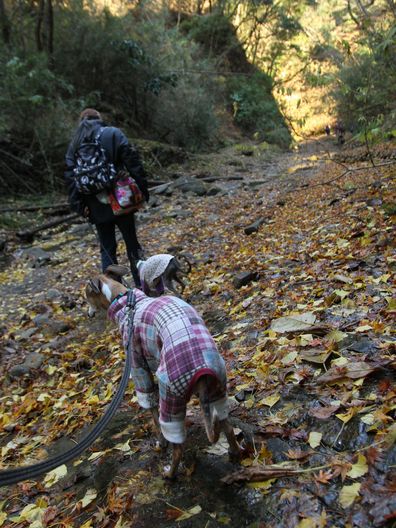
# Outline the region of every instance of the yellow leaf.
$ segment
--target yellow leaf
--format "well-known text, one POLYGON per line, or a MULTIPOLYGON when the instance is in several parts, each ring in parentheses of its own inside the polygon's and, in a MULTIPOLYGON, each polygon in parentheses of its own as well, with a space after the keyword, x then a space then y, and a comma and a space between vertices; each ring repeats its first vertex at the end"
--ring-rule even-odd
POLYGON ((184 520, 188 519, 193 516, 200 513, 202 510, 201 506, 197 505, 187 510, 180 516, 177 519, 178 522, 184 520))
POLYGON ((60 466, 59 466, 53 470, 47 473, 44 479, 45 487, 48 488, 55 484, 57 482, 63 477, 67 474, 67 468, 65 464, 64 464, 60 466))
POLYGON ((348 334, 345 333, 338 330, 333 330, 326 335, 326 339, 330 342, 335 343, 337 343, 341 341, 345 338, 346 338, 348 334))
POLYGON ((249 409, 250 409, 254 406, 255 402, 254 396, 251 396, 245 401, 244 406, 249 409))
POLYGON ((341 300, 348 296, 350 293, 351 292, 340 289, 337 289, 333 291, 341 300))
POLYGON ((297 526, 297 528, 317 528, 318 524, 317 523, 317 519, 315 518, 309 517, 311 518, 308 518, 301 520, 297 526))
POLYGON ((361 417, 361 421, 367 425, 372 425, 374 422, 374 414, 372 413, 368 413, 361 417))
POLYGON ((270 408, 274 405, 280 400, 280 396, 278 394, 274 394, 271 396, 269 396, 261 400, 260 400, 259 404, 260 403, 263 405, 269 406, 270 408))
POLYGON ((311 432, 309 433, 308 442, 311 447, 311 448, 315 448, 319 446, 322 438, 322 433, 318 432, 311 432))
POLYGON ((87 521, 82 525, 81 526, 80 528, 91 528, 92 526, 92 520, 90 519, 87 521))
POLYGON ((302 334, 296 338, 296 341, 297 345, 304 347, 310 345, 313 339, 313 335, 311 334, 302 334))
POLYGON ((100 402, 98 395, 93 395, 93 396, 87 399, 86 402, 88 404, 95 404, 100 402))
POLYGON ((271 478, 273 479, 263 480, 265 481, 254 482, 248 483, 247 487, 264 490, 268 490, 271 486, 277 479, 275 478, 271 478))
POLYGON ((360 487, 361 487, 361 483, 354 483, 354 484, 347 486, 349 485, 343 486, 343 487, 340 492, 339 499, 340 504, 344 508, 346 508, 352 505, 355 500, 359 495, 360 487))
POLYGON ((347 475, 351 478, 358 478, 362 476, 367 473, 368 469, 367 463, 366 459, 364 455, 359 453, 358 455, 358 459, 357 463, 352 465, 352 468, 348 471, 347 475))
POLYGON ((16 520, 16 522, 27 521, 31 524, 35 522, 39 522, 38 526, 42 526, 41 522, 46 508, 42 508, 34 504, 27 504, 20 513, 19 516, 16 520))
POLYGON ((84 508, 92 502, 97 496, 97 491, 94 489, 88 489, 85 495, 79 502, 81 502, 82 508, 84 508))
POLYGON ((129 440, 128 440, 123 444, 118 444, 113 448, 119 450, 120 450, 125 453, 130 452, 131 450, 129 443, 129 440))
POLYGON ((347 412, 343 414, 341 413, 336 415, 339 419, 345 423, 349 422, 354 415, 356 414, 356 410, 354 408, 350 408, 347 412))
POLYGON ((104 454, 107 452, 105 451, 99 451, 91 454, 88 458, 89 461, 93 461, 99 458, 104 454))
POLYGON ((337 367, 343 366, 349 363, 348 359, 345 357, 342 356, 332 361, 331 364, 333 366, 339 366, 337 367))
POLYGON ((298 354, 296 351, 294 351, 289 353, 284 357, 283 357, 281 361, 283 365, 287 365, 293 362, 297 358, 298 354))
POLYGON ((37 398, 37 401, 43 402, 51 400, 51 396, 49 394, 45 393, 41 393, 37 398))
POLYGON ((2 526, 7 517, 7 514, 4 512, 0 512, 0 526, 2 526))

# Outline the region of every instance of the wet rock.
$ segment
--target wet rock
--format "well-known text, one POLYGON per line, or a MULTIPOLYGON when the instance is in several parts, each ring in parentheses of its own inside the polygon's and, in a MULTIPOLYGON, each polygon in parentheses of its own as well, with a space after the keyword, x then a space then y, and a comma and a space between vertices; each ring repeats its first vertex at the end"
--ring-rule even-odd
POLYGON ((246 396, 246 394, 244 390, 242 390, 235 394, 235 399, 239 402, 243 402, 245 400, 246 396))
POLYGON ((62 292, 54 288, 50 288, 47 292, 47 294, 46 296, 48 300, 56 300, 62 297, 62 292))
POLYGON ((95 472, 93 476, 93 480, 94 486, 99 492, 106 490, 108 486, 113 480, 116 475, 119 464, 118 459, 112 457, 108 457, 101 463, 97 466, 95 472))
POLYGON ((178 210, 174 210, 164 214, 164 218, 170 218, 168 219, 179 218, 185 218, 191 216, 191 212, 187 210, 183 210, 182 209, 178 210))
POLYGON ((206 195, 207 191, 205 184, 201 181, 194 178, 180 177, 173 183, 173 187, 178 189, 185 193, 189 192, 195 195, 202 196, 206 195))
POLYGON ((259 276, 257 272, 242 272, 240 273, 234 277, 233 282, 234 286, 238 289, 248 284, 253 281, 258 280, 259 276))
POLYGON ((28 340, 36 331, 37 333, 37 328, 28 328, 28 329, 21 332, 17 334, 18 338, 21 340, 28 340))
POLYGON ((33 247, 22 250, 21 257, 28 260, 32 262, 32 267, 37 268, 35 267, 40 267, 47 264, 51 261, 51 254, 39 247, 33 247))
POLYGON ((30 375, 32 370, 38 369, 42 364, 45 358, 42 354, 36 352, 32 352, 26 356, 25 361, 22 363, 13 367, 8 371, 8 375, 12 378, 16 378, 30 375))
POLYGON ((340 344, 340 348, 344 349, 346 348, 349 350, 360 353, 365 354, 375 353, 377 351, 377 347, 375 343, 370 339, 364 336, 359 336, 355 335, 351 335, 344 339, 340 344))
POLYGON ((254 188, 265 184, 268 183, 268 180, 252 180, 246 183, 247 186, 254 188))
POLYGON ((369 199, 366 201, 367 205, 373 207, 382 205, 383 202, 382 201, 380 198, 371 198, 373 199, 369 199))
POLYGON ((209 196, 214 196, 220 194, 224 192, 224 190, 222 187, 213 185, 215 186, 212 186, 208 189, 207 194, 209 196))
POLYGON ((265 218, 263 217, 261 217, 253 223, 246 227, 245 227, 244 231, 246 235, 249 235, 253 233, 258 231, 260 226, 265 222, 265 218))
POLYGON ((283 461, 288 460, 288 458, 285 453, 290 449, 290 445, 285 441, 276 437, 266 439, 266 444, 269 451, 271 452, 274 463, 278 463, 283 461))
POLYGON ((151 190, 150 193, 154 195, 163 195, 167 193, 172 193, 171 183, 169 182, 159 186, 151 190))
POLYGON ((93 229, 91 225, 87 223, 81 223, 83 224, 79 224, 75 225, 68 230, 68 233, 77 235, 82 236, 80 235, 85 235, 89 233, 93 234, 93 229))
POLYGON ((48 325, 50 320, 50 319, 49 315, 45 314, 39 314, 33 318, 33 322, 38 328, 42 328, 48 325))
POLYGON ((64 321, 60 321, 52 319, 46 314, 40 314, 33 319, 34 324, 39 328, 45 333, 51 335, 56 335, 60 333, 64 333, 68 331, 72 328, 69 322, 64 321))
POLYGON ((8 372, 9 376, 13 378, 24 377, 22 376, 28 375, 30 371, 28 367, 23 364, 22 364, 12 367, 8 372))
POLYGON ((25 360, 23 364, 24 365, 29 369, 36 369, 40 368, 40 367, 44 361, 45 357, 41 354, 37 352, 32 352, 27 355, 25 360))

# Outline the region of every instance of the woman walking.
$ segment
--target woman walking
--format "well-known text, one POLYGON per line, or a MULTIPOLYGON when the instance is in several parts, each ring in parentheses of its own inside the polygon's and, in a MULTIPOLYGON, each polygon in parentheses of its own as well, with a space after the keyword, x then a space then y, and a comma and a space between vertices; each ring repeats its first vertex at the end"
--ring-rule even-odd
POLYGON ((135 263, 141 256, 142 250, 137 238, 134 216, 134 212, 123 214, 118 216, 114 215, 110 203, 108 194, 105 190, 95 194, 84 194, 78 191, 76 184, 75 168, 77 163, 77 153, 80 146, 84 143, 97 141, 105 153, 108 162, 112 164, 117 172, 126 170, 135 180, 147 203, 149 196, 146 178, 139 154, 136 148, 129 144, 128 140, 120 129, 105 124, 99 112, 95 109, 87 108, 80 115, 80 122, 75 132, 66 154, 66 166, 65 177, 71 209, 89 219, 95 226, 99 236, 102 272, 111 264, 117 264, 117 246, 115 228, 119 229, 125 242, 131 270, 136 286, 140 288, 140 282, 135 263))

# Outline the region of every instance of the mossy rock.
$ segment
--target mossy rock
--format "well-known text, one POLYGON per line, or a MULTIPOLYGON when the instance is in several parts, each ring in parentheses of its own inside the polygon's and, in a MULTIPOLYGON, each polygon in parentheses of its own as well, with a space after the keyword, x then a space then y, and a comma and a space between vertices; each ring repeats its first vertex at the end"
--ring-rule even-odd
POLYGON ((189 158, 188 153, 182 148, 167 144, 154 141, 137 139, 133 141, 139 149, 140 152, 145 163, 151 165, 159 167, 157 168, 166 167, 172 164, 182 164, 189 158))

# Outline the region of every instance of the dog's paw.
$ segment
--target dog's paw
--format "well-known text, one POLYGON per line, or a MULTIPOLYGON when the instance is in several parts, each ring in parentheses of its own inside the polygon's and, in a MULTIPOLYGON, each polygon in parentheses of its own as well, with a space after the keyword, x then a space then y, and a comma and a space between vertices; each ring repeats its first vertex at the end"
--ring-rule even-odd
POLYGON ((249 450, 244 447, 239 446, 239 449, 235 450, 233 450, 229 449, 228 453, 230 461, 233 462, 239 462, 243 459, 249 457, 249 450))
POLYGON ((162 475, 164 479, 173 480, 176 478, 176 473, 173 469, 171 465, 166 465, 163 469, 162 475))
POLYGON ((156 440, 154 449, 156 452, 163 453, 167 450, 168 445, 168 441, 163 437, 160 438, 156 440))

